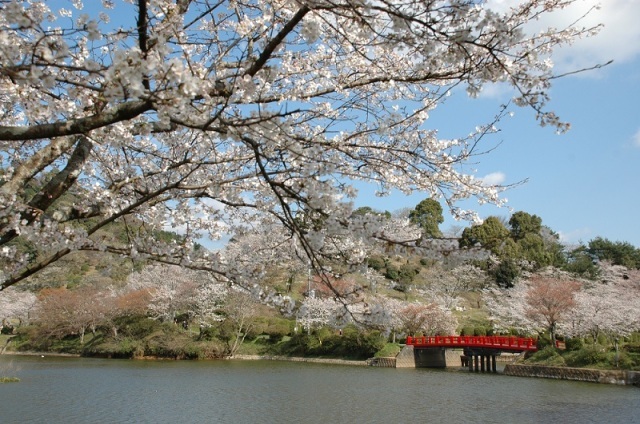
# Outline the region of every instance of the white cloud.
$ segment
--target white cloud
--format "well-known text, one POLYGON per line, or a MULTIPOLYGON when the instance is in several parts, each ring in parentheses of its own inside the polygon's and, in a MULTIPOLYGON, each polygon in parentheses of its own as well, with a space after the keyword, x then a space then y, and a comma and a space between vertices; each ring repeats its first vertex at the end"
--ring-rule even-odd
POLYGON ((502 99, 511 95, 513 95, 513 91, 511 87, 505 84, 499 83, 488 83, 490 84, 485 84, 480 92, 479 97, 483 98, 494 99, 502 99))
POLYGON ((505 182, 506 180, 506 176, 504 173, 500 172, 496 172, 488 174, 487 175, 481 178, 482 182, 486 185, 490 186, 495 185, 499 185, 505 182))
POLYGON ((576 246, 582 243, 584 243, 588 240, 593 237, 593 230, 589 228, 578 228, 568 232, 562 231, 557 232, 561 243, 571 246, 576 245, 576 246))
MULTIPOLYGON (((553 54, 553 59, 559 72, 564 72, 592 66, 612 60, 618 63, 631 61, 640 55, 640 26, 637 22, 640 15, 640 0, 576 0, 571 6, 551 14, 543 15, 536 25, 531 27, 531 31, 537 31, 547 27, 563 28, 587 14, 578 24, 588 28, 601 24, 605 25, 597 35, 578 40, 572 45, 558 50, 553 54), (600 9, 588 11, 600 2, 600 9)), ((488 6, 498 11, 504 11, 524 0, 488 0, 488 6)))
POLYGON ((636 147, 640 147, 640 129, 637 130, 632 139, 633 141, 633 145, 636 147))

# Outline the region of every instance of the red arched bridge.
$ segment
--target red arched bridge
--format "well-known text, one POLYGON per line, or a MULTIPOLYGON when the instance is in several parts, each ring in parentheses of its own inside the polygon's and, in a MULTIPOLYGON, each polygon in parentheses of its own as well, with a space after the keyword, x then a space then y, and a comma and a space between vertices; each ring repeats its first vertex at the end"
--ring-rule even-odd
POLYGON ((415 361, 423 366, 432 367, 446 367, 446 358, 444 352, 446 348, 454 348, 463 349, 463 354, 460 358, 462 367, 468 367, 469 371, 491 371, 496 372, 496 357, 503 352, 515 352, 537 351, 537 340, 533 338, 525 338, 509 336, 432 336, 414 337, 408 336, 405 344, 413 348, 415 361))
POLYGON ((444 347, 445 348, 476 348, 489 349, 510 352, 537 351, 537 340, 533 338, 525 338, 510 336, 431 336, 415 337, 407 336, 406 345, 411 345, 417 348, 444 347))

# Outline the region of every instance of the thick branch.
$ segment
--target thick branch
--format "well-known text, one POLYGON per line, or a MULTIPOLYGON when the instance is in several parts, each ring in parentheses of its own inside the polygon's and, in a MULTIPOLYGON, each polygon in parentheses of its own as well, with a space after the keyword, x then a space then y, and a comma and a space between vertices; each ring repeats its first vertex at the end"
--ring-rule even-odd
POLYGON ((62 250, 61 250, 50 256, 25 269, 17 275, 10 277, 4 281, 0 287, 0 291, 1 291, 27 278, 41 270, 65 256, 72 251, 67 248, 62 250))
POLYGON ((274 38, 269 41, 260 55, 250 68, 246 71, 246 75, 254 76, 266 63, 273 53, 287 36, 287 35, 291 33, 296 26, 301 22, 304 17, 311 9, 307 6, 302 6, 298 11, 291 19, 274 38))
POLYGON ((26 161, 16 168, 10 180, 0 187, 0 194, 9 197, 16 197, 24 189, 26 184, 37 174, 57 159, 67 150, 73 146, 77 140, 71 137, 55 138, 46 146, 31 156, 26 161))
MULTIPOLYGON (((56 174, 37 195, 33 197, 21 214, 21 220, 26 221, 26 225, 30 224, 43 214, 50 206, 74 184, 80 174, 92 148, 92 143, 85 137, 81 137, 65 168, 56 174)), ((15 238, 19 234, 14 230, 10 230, 0 236, 0 245, 3 245, 15 238)))
POLYGON ((38 125, 20 126, 0 126, 0 140, 21 140, 26 141, 31 140, 51 138, 73 135, 85 134, 92 130, 114 124, 114 123, 132 119, 153 108, 151 102, 147 101, 134 101, 122 104, 116 107, 98 114, 78 119, 38 125))
POLYGON ((41 191, 28 203, 33 208, 45 211, 50 207, 52 203, 68 190, 76 181, 89 157, 90 152, 93 146, 91 141, 83 136, 80 139, 65 168, 53 177, 41 191))

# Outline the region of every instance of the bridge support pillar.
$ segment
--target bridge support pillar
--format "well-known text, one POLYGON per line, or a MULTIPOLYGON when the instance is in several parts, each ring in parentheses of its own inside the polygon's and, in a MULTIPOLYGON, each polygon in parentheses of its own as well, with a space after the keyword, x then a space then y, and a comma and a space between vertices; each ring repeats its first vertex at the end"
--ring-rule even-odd
POLYGON ((461 358, 463 367, 468 367, 469 371, 482 372, 497 372, 496 356, 500 353, 494 349, 473 349, 469 348, 464 350, 464 354, 461 358))

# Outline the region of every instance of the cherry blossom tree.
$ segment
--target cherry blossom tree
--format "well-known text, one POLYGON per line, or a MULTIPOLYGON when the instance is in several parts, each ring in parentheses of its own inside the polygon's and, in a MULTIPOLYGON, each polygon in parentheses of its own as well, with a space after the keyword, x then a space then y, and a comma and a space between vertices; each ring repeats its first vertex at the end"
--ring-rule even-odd
POLYGON ((419 291, 438 304, 443 306, 447 309, 451 309, 457 306, 460 301, 462 293, 484 288, 487 284, 488 278, 487 273, 473 265, 467 264, 458 266, 452 269, 447 269, 440 264, 436 264, 422 273, 428 283, 427 288, 419 291))
POLYGON ((3 326, 8 325, 20 325, 29 321, 32 312, 37 302, 37 296, 31 292, 19 290, 13 287, 0 293, 0 322, 3 326))
POLYGON ((555 344, 556 332, 560 330, 568 334, 571 323, 571 313, 577 305, 576 297, 582 287, 582 283, 571 278, 565 272, 560 275, 554 276, 545 274, 532 276, 525 280, 519 281, 513 288, 488 290, 485 300, 495 327, 499 330, 517 329, 524 332, 539 331, 548 331, 552 340, 555 344))
POLYGON ((572 310, 570 315, 571 325, 568 329, 570 335, 580 337, 590 336, 597 341, 599 335, 604 334, 613 342, 615 338, 628 336, 632 332, 640 330, 640 272, 623 267, 602 263, 600 267, 601 271, 601 279, 585 283, 585 289, 576 294, 576 307, 572 310))
POLYGON ((255 324, 255 319, 259 314, 259 304, 251 294, 241 290, 235 290, 229 292, 226 296, 221 312, 222 318, 220 326, 220 336, 226 344, 226 349, 225 354, 228 356, 233 356, 244 341, 247 336, 252 330, 255 324))
POLYGON ((131 274, 127 285, 130 290, 148 290, 150 300, 148 311, 151 317, 168 322, 173 322, 178 314, 187 314, 192 317, 195 315, 196 301, 199 286, 208 280, 208 274, 176 266, 159 264, 146 267, 142 270, 131 274))
POLYGON ((437 335, 448 335, 453 334, 458 323, 449 310, 441 307, 434 303, 426 304, 412 303, 407 305, 400 310, 398 315, 404 329, 407 334, 414 335, 421 333, 428 336, 437 335))
POLYGON ((366 317, 366 325, 375 328, 379 328, 388 337, 391 333, 393 342, 396 342, 396 334, 404 332, 403 323, 400 317, 400 313, 406 306, 406 301, 402 301, 394 298, 377 295, 367 300, 369 307, 369 313, 366 317))
POLYGON ((362 322, 369 326, 381 329, 386 335, 393 334, 394 342, 397 334, 415 335, 419 333, 427 335, 445 334, 449 335, 454 333, 457 326, 457 321, 448 308, 435 302, 427 303, 405 301, 385 296, 377 295, 366 299, 367 311, 362 322))
POLYGON ((300 326, 308 331, 325 326, 333 326, 338 310, 341 309, 342 305, 332 298, 327 298, 307 297, 302 303, 297 311, 296 320, 300 326))
POLYGON ((133 288, 129 286, 121 288, 115 288, 111 287, 106 291, 101 299, 103 307, 104 316, 101 325, 111 330, 114 337, 118 336, 119 330, 117 318, 129 316, 143 316, 147 315, 149 305, 151 301, 151 294, 149 290, 145 288, 133 288))
POLYGON ((24 280, 75 250, 101 251, 191 266, 225 275, 218 255, 196 247, 201 238, 218 240, 267 217, 282 228, 287 239, 294 238, 315 267, 321 264, 316 256, 328 234, 343 232, 355 192, 353 180, 377 183, 381 196, 396 188, 408 194, 417 190, 434 199, 442 199, 457 218, 475 218, 472 212, 459 208, 458 201, 474 197, 481 203, 501 204, 500 187, 486 184, 464 165, 474 156, 494 148, 487 139, 509 108, 497 107, 495 119, 458 138, 444 139, 429 124, 428 117, 451 93, 463 90, 475 98, 486 84, 503 83, 514 89, 513 105, 531 107, 540 123, 564 131, 569 127, 547 107, 549 90, 555 75, 549 58, 553 49, 596 31, 579 25, 527 34, 525 27, 576 0, 523 0, 505 12, 496 12, 482 2, 465 0, 399 2, 299 1, 260 0, 253 2, 194 0, 139 0, 123 2, 58 2, 9 0, 0 2, 0 258, 3 268, 2 289, 24 280), (103 238, 100 231, 114 222, 126 228, 126 241, 103 238), (166 243, 154 235, 165 228, 180 232, 181 238, 166 243), (322 230, 301 226, 298 218, 302 212, 324 225, 322 230))
POLYGON ((486 289, 483 294, 483 299, 489 312, 489 316, 494 328, 498 332, 507 332, 513 329, 523 333, 531 333, 539 330, 526 314, 526 305, 525 300, 528 289, 528 284, 524 281, 520 281, 511 288, 498 288, 494 287, 486 289))
POLYGON ((538 278, 531 279, 529 288, 526 294, 526 298, 527 307, 525 313, 532 321, 541 325, 545 325, 550 334, 552 343, 555 345, 557 325, 565 320, 568 316, 570 312, 576 305, 576 293, 581 289, 581 284, 576 281, 547 278, 538 278))
POLYGON ((106 294, 88 286, 73 290, 69 290, 64 287, 43 289, 40 293, 35 313, 38 326, 38 331, 43 338, 62 337, 69 335, 77 335, 80 339, 80 343, 84 343, 85 333, 89 330, 95 333, 96 329, 105 319, 105 314, 109 309, 109 303, 105 303, 106 294))
POLYGON ((310 282, 310 286, 315 297, 320 297, 324 298, 331 297, 349 298, 351 300, 355 300, 360 298, 362 294, 363 288, 355 281, 353 277, 336 278, 329 275, 325 275, 321 276, 313 276, 310 282), (331 283, 329 288, 324 282, 328 280, 331 283))

